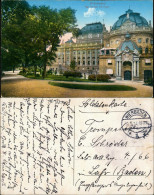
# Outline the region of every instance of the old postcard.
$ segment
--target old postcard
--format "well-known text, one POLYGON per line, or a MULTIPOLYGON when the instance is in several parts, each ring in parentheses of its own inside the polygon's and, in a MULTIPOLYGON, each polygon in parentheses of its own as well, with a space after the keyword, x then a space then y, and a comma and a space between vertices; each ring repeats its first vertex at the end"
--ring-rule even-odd
POLYGON ((153 129, 154 119, 153 78, 153 0, 126 1, 108 0, 72 0, 67 1, 59 0, 14 0, 2 0, 2 34, 2 47, 1 98, 1 121, 0 125, 1 147, 1 180, 0 195, 18 195, 22 194, 31 195, 37 194, 42 195, 52 194, 69 195, 82 195, 86 194, 93 195, 99 194, 104 195, 154 195, 153 177, 154 150, 153 129))
POLYGON ((2 116, 1 121, 1 194, 57 194, 118 194, 153 194, 153 99, 148 99, 114 99, 110 98, 106 99, 86 99, 50 99, 20 98, 14 99, 10 98, 2 99, 1 112, 2 116))
POLYGON ((2 97, 50 97, 67 98, 100 97, 153 97, 153 14, 153 0, 131 1, 90 1, 55 1, 28 0, 26 1, 2 1, 2 63, 2 97))

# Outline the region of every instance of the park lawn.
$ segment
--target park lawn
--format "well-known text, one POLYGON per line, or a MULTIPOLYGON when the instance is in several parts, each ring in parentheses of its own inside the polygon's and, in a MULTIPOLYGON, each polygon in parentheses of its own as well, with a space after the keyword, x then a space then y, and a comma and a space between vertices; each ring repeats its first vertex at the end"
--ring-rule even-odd
POLYGON ((95 85, 91 84, 93 85, 87 84, 89 85, 84 84, 80 84, 66 83, 65 83, 49 82, 50 85, 61 87, 73 89, 77 89, 90 90, 107 91, 132 91, 136 90, 136 88, 124 85, 95 85))
MULTIPOLYGON (((60 75, 47 75, 45 78, 45 80, 60 81, 67 81, 82 82, 92 82, 96 83, 96 81, 92 81, 87 79, 78 78, 72 77, 65 78, 67 77, 60 75)), ((33 75, 25 75, 25 77, 33 79, 38 79, 42 80, 42 77, 36 77, 33 75)), ((114 81, 109 81, 111 80, 105 82, 111 83, 114 81)), ((97 83, 103 83, 101 81, 97 81, 97 83)))

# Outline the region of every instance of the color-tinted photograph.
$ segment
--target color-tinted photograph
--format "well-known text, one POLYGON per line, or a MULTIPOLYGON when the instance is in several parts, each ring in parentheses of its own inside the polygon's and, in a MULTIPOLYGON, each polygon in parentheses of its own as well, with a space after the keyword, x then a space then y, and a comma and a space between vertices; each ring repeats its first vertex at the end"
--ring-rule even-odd
POLYGON ((2 25, 1 32, 2 36, 1 47, 2 56, 1 61, 2 66, 1 77, 1 97, 55 97, 59 98, 108 97, 152 97, 153 91, 153 1, 149 0, 141 1, 60 1, 41 1, 36 0, 8 1, 3 0, 1 4, 1 13, 2 25))

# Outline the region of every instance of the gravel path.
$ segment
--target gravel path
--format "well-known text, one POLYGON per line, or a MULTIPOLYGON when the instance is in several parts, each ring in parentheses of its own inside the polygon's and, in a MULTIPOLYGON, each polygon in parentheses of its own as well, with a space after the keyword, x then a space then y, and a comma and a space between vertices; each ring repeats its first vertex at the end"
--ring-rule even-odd
MULTIPOLYGON (((126 85, 131 86, 137 88, 137 90, 135 91, 98 91, 86 90, 70 89, 54 86, 49 85, 47 80, 42 80, 28 79, 20 75, 19 74, 18 76, 16 71, 13 75, 11 72, 7 72, 5 77, 2 78, 1 87, 1 93, 2 97, 54 97, 63 98, 70 97, 68 98, 75 97, 126 97, 152 97, 153 89, 152 87, 143 85, 143 82, 123 81, 117 81, 114 83, 104 83, 104 85, 108 84, 113 85, 126 85)), ((89 83, 84 83, 74 82, 72 83, 85 84, 91 84, 89 83)), ((97 83, 98 85, 103 83, 97 83)), ((70 83, 72 82, 68 82, 66 83, 70 83)))

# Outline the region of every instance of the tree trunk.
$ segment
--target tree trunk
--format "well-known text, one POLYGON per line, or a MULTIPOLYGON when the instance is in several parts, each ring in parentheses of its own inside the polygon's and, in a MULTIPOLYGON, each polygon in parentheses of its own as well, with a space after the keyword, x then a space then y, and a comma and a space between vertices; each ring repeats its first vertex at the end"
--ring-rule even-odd
POLYGON ((25 67, 28 67, 29 61, 27 54, 26 52, 25 54, 25 67))
POLYGON ((36 78, 37 65, 34 65, 34 74, 36 78))
POLYGON ((13 64, 13 72, 14 74, 15 67, 13 64))
POLYGON ((47 57, 46 46, 46 42, 44 42, 44 58, 43 71, 42 75, 43 79, 46 77, 46 71, 47 57))

